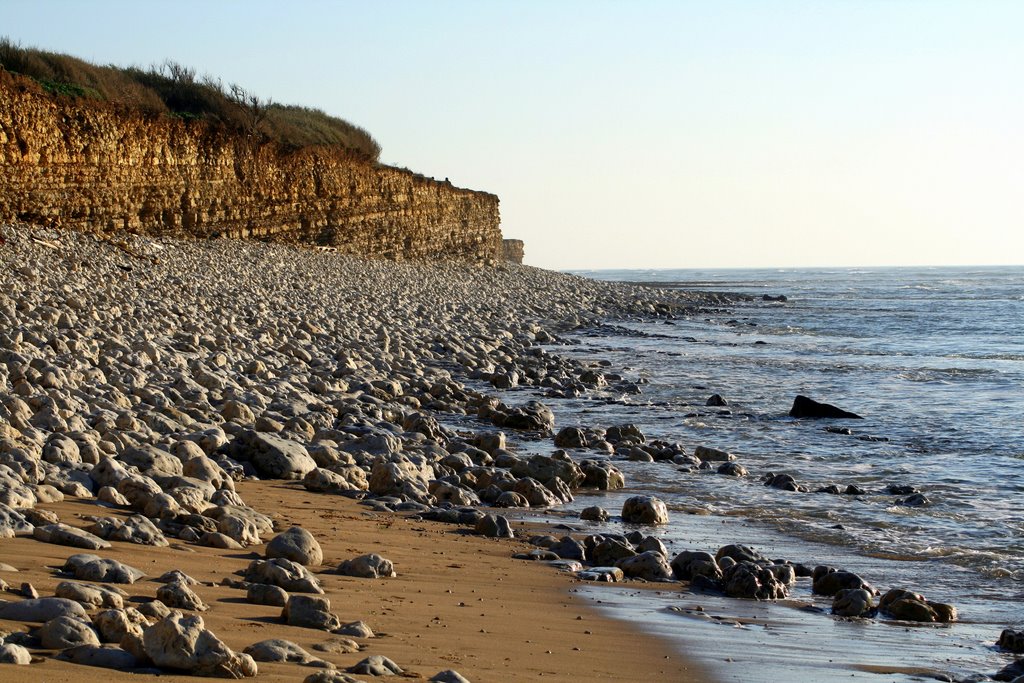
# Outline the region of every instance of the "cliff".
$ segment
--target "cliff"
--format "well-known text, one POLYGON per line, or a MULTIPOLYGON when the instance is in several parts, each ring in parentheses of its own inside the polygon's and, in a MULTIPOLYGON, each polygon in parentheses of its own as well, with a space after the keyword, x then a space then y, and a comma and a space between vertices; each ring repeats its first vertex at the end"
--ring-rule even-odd
POLYGON ((523 240, 513 239, 504 239, 502 244, 504 260, 522 265, 525 254, 525 246, 523 240))
POLYGON ((0 220, 29 222, 103 233, 125 230, 147 235, 253 237, 333 246, 346 253, 395 258, 425 258, 442 256, 501 259, 503 254, 497 197, 359 159, 339 148, 320 146, 292 150, 205 123, 143 113, 101 102, 48 95, 31 81, 0 70, 0 220))

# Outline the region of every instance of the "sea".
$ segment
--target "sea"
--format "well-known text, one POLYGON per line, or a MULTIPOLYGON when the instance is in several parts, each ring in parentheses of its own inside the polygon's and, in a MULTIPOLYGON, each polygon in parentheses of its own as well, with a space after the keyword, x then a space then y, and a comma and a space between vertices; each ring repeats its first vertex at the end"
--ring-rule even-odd
POLYGON ((1015 659, 993 647, 1003 628, 1024 625, 1024 267, 921 267, 912 268, 575 271, 589 278, 649 283, 663 288, 743 294, 733 305, 667 320, 628 320, 567 335, 570 344, 551 349, 586 362, 607 361, 626 378, 643 381, 641 394, 593 395, 553 403, 559 426, 636 424, 651 438, 729 450, 750 473, 739 479, 710 471, 686 472, 671 463, 615 462, 628 478, 625 491, 583 494, 546 521, 571 521, 584 506, 601 505, 615 515, 628 495, 655 494, 669 505, 671 524, 656 531, 672 552, 715 549, 727 543, 746 543, 768 556, 811 565, 829 565, 856 572, 879 589, 906 588, 958 608, 960 621, 951 625, 914 625, 885 618, 841 619, 829 614, 830 599, 812 595, 809 579, 799 581, 789 600, 774 603, 732 599, 690 592, 675 585, 618 588, 582 584, 577 590, 607 612, 675 642, 680 651, 703 661, 720 681, 957 680, 994 672, 1015 659), (799 420, 787 416, 797 394, 838 406, 864 419, 799 420), (764 486, 766 473, 790 473, 809 492, 790 492, 764 486), (913 487, 927 498, 926 506, 905 506, 889 485, 913 487), (814 491, 831 484, 860 486, 863 495, 836 495, 814 491), (727 406, 706 405, 712 394, 723 396, 727 406))

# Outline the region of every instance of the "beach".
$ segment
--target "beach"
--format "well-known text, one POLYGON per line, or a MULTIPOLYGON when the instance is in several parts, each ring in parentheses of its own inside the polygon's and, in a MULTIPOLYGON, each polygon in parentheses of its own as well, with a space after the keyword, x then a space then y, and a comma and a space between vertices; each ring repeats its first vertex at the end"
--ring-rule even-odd
MULTIPOLYGON (((160 529, 143 540, 106 542, 97 553, 146 575, 114 589, 125 607, 149 604, 162 585, 154 580, 175 568, 194 580, 204 627, 232 652, 216 666, 242 676, 253 667, 240 653, 254 642, 283 637, 342 671, 370 655, 384 654, 410 675, 427 679, 449 668, 468 679, 712 680, 684 652, 604 615, 570 592, 577 579, 544 563, 511 559, 531 533, 514 524, 516 539, 481 537, 468 528, 389 510, 428 511, 427 500, 473 503, 473 492, 453 485, 454 461, 427 475, 410 475, 455 454, 490 462, 515 452, 517 420, 538 417, 460 388, 456 373, 487 372, 492 385, 531 383, 528 348, 574 327, 625 314, 650 315, 723 302, 724 298, 605 284, 516 265, 363 261, 310 249, 227 240, 188 242, 134 238, 101 240, 85 235, 10 226, 3 228, 4 393, 3 446, 7 538, 0 541, 0 561, 17 571, 4 571, 6 608, 28 594, 50 597, 69 576, 57 571, 86 545, 69 546, 56 539, 61 529, 112 528, 140 511, 160 529), (323 630, 283 624, 281 607, 250 603, 239 576, 264 557, 265 543, 293 525, 308 530, 323 548, 323 559, 310 572, 342 623, 363 621, 375 636, 356 639, 358 652, 322 652, 313 646, 337 637, 323 630), (304 454, 274 452, 275 462, 221 458, 229 442, 305 443, 304 454), (369 579, 333 574, 339 562, 374 552, 393 561, 395 577, 369 579), (498 432, 498 421, 507 424, 508 448, 472 449, 466 443, 498 432), (379 461, 406 468, 407 479, 382 483, 373 465, 379 461), (473 430, 441 428, 433 413, 473 420, 473 430), (320 492, 309 491, 310 460, 315 460, 320 492), (359 504, 369 487, 377 506, 359 504)), ((30 634, 40 623, 16 618, 0 621, 8 644, 25 644, 35 664, 5 668, 4 680, 117 677, 117 672, 62 662, 30 634)), ((579 377, 591 369, 543 356, 548 391, 583 391, 579 377)), ((103 654, 137 652, 136 670, 153 672, 148 638, 116 644, 104 635, 103 654)), ((293 680, 317 672, 293 663, 258 662, 259 676, 293 680)), ((161 618, 148 611, 147 627, 161 618)))

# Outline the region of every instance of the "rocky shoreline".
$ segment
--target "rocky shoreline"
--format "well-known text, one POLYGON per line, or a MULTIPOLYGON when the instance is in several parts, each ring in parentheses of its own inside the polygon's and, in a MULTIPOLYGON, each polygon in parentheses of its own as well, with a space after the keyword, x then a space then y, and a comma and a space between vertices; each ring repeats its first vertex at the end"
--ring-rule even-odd
MULTIPOLYGON (((566 455, 517 458, 511 442, 548 435, 555 424, 551 408, 538 400, 515 406, 462 383, 484 381, 497 392, 517 386, 537 387, 551 401, 612 383, 626 391, 638 390, 634 381, 545 352, 539 344, 556 344, 562 331, 622 316, 668 316, 726 303, 724 298, 601 283, 514 265, 464 262, 402 263, 364 261, 309 249, 231 240, 177 241, 130 237, 107 239, 16 225, 0 229, 3 276, 0 298, 0 532, 4 554, 1 660, 16 663, 63 661, 124 671, 248 678, 272 662, 319 663, 310 683, 401 672, 401 665, 377 655, 340 668, 279 637, 232 648, 203 622, 221 607, 202 598, 204 582, 175 566, 159 573, 125 559, 144 554, 127 548, 211 549, 227 559, 255 547, 236 574, 215 584, 266 610, 266 621, 349 639, 374 635, 366 622, 341 620, 324 593, 327 574, 385 580, 396 572, 390 560, 376 553, 358 553, 326 568, 321 542, 301 527, 286 528, 273 510, 253 508, 241 493, 251 479, 292 482, 327 507, 359 500, 373 512, 411 513, 415 520, 468 521, 484 536, 512 536, 507 520, 465 506, 558 504, 578 486, 615 487, 616 469, 604 461, 581 468, 566 455), (26 545, 59 550, 52 577, 39 566, 14 572, 26 545), (467 416, 474 429, 444 428, 437 416, 467 416), (142 581, 160 584, 152 598, 131 588, 142 581)), ((465 680, 461 674, 444 669, 430 680, 465 680)))

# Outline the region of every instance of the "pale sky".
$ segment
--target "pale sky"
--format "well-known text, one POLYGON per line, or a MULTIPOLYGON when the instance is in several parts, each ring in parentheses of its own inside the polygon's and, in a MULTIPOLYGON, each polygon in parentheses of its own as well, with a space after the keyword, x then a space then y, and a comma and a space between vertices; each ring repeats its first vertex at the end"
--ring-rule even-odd
POLYGON ((170 58, 283 103, 315 106, 366 128, 383 146, 382 161, 500 195, 504 236, 526 240, 527 263, 550 268, 719 267, 1024 264, 1024 2, 987 0, 647 1, 433 1, 112 1, 0 0, 0 36, 100 63, 149 65, 170 58))

